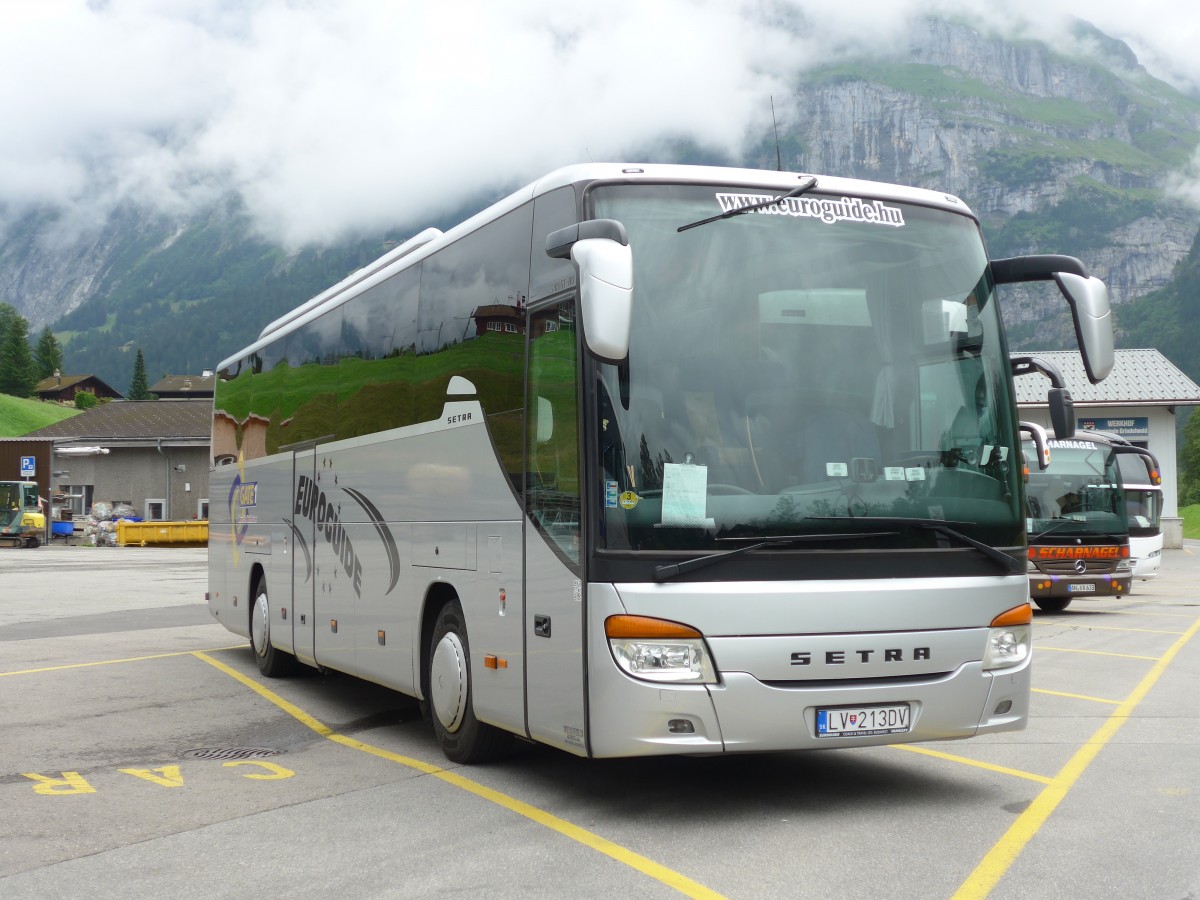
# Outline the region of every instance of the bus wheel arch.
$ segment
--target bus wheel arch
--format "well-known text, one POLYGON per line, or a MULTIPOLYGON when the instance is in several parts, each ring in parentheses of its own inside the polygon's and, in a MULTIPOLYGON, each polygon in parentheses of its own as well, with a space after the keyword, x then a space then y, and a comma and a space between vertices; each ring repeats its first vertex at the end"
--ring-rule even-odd
POLYGON ((255 564, 251 572, 250 585, 249 631, 251 648, 260 672, 267 677, 284 677, 295 673, 297 662, 294 656, 277 648, 272 644, 270 636, 272 611, 265 572, 261 564, 255 564))
POLYGON ((423 640, 421 685, 424 698, 421 702, 422 715, 430 721, 443 752, 451 761, 465 764, 485 762, 505 755, 511 745, 513 735, 503 730, 479 721, 474 714, 469 642, 465 616, 458 595, 448 585, 435 585, 427 601, 422 627, 423 640))
POLYGON ((453 587, 444 582, 435 582, 428 587, 422 609, 420 628, 418 681, 419 689, 419 702, 422 716, 427 722, 431 721, 431 712, 429 706, 429 670, 431 643, 435 627, 442 609, 448 603, 459 602, 457 593, 453 587))

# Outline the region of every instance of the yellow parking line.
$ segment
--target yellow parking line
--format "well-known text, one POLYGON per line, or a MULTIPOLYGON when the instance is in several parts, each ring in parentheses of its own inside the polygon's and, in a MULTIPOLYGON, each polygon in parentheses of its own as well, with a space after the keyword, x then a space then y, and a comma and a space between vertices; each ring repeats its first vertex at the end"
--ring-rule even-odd
POLYGON ((1040 623, 1035 621, 1035 625, 1040 624, 1048 626, 1076 628, 1091 630, 1099 630, 1114 631, 1136 633, 1161 634, 1177 636, 1186 633, 1182 631, 1172 631, 1104 626, 1088 624, 1079 624, 1068 622, 1046 622, 1040 623))
POLYGON ((192 655, 201 652, 216 652, 226 650, 240 649, 246 645, 239 644, 234 646, 215 648, 205 651, 181 651, 119 659, 113 659, 29 669, 4 672, 0 672, 0 677, 33 674, 99 666, 192 655))
POLYGON ((1041 645, 1035 645, 1036 649, 1040 651, 1049 651, 1075 653, 1116 657, 1143 660, 1156 662, 1160 660, 1160 657, 1156 657, 1100 651, 1056 647, 1041 645))
POLYGON ((330 728, 250 678, 201 651, 194 651, 193 655, 218 669, 252 690, 319 734, 334 742, 417 770, 433 776, 527 818, 636 870, 689 897, 720 900, 722 895, 664 866, 556 816, 471 780, 457 773, 335 733, 330 728))
POLYGON ((1108 744, 1144 698, 1179 652, 1200 629, 1200 619, 1196 619, 1188 630, 1162 656, 1131 693, 1105 721, 1086 743, 1078 750, 992 848, 955 894, 953 898, 981 898, 987 896, 1015 861, 1025 846, 1039 830, 1097 755, 1108 744))
POLYGON ((1121 701, 1095 697, 1084 695, 1064 692, 1060 692, 1043 689, 1031 688, 1032 692, 1074 699, 1084 700, 1099 703, 1113 705, 1120 705, 1121 701))
MULTIPOLYGON (((1113 610, 1104 610, 1104 615, 1129 615, 1149 617, 1174 618, 1182 618, 1190 621, 1194 619, 1194 615, 1182 613, 1161 613, 1130 609, 1126 610, 1113 610)), ((1147 603, 1147 608, 1152 605, 1157 605, 1158 601, 1153 604, 1147 603)))
POLYGON ((1013 776, 1045 784, 1053 783, 1051 778, 1027 772, 946 753, 911 744, 897 744, 892 746, 896 749, 904 750, 966 765, 1013 776))

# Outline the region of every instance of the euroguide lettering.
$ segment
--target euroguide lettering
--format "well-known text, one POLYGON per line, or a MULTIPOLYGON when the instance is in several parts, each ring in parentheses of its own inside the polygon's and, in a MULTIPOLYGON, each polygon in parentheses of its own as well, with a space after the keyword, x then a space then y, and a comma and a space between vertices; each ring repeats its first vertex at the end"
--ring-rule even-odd
MULTIPOLYGON (((293 512, 294 517, 311 520, 317 532, 323 535, 351 581, 356 594, 361 597, 362 562, 352 540, 341 520, 340 501, 335 504, 311 477, 302 476, 298 479, 293 512)), ((399 553, 393 536, 377 506, 361 492, 351 488, 341 487, 342 492, 359 506, 367 516, 374 532, 383 545, 389 563, 389 580, 384 594, 390 594, 397 584, 399 576, 399 553)), ((305 581, 312 575, 312 561, 304 532, 286 519, 308 563, 305 581)))
POLYGON ((880 201, 865 201, 861 199, 844 197, 840 199, 817 198, 804 196, 787 198, 771 203, 775 198, 770 195, 716 193, 716 198, 724 213, 762 203, 770 204, 754 210, 756 214, 812 218, 827 224, 843 221, 851 221, 895 227, 903 227, 905 223, 902 209, 884 204, 880 201))
POLYGON ((294 512, 295 516, 312 520, 318 533, 322 533, 350 578, 357 595, 361 597, 362 564, 354 549, 352 541, 340 521, 338 511, 312 479, 303 475, 298 482, 294 512))

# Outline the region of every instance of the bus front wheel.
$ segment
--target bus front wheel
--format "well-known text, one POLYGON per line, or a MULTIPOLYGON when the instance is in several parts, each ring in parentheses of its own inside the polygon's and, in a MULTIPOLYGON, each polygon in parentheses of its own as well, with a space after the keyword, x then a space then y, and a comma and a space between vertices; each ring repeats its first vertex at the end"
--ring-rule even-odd
POLYGON ((250 632, 251 644, 260 673, 268 677, 283 677, 293 674, 297 665, 295 657, 274 647, 270 641, 271 609, 265 576, 257 581, 254 591, 254 599, 251 612, 250 632))
POLYGON ((1071 598, 1042 598, 1033 600, 1041 610, 1048 612, 1060 612, 1066 609, 1071 602, 1071 598))
POLYGON ((452 761, 465 764, 478 763, 500 758, 507 752, 511 744, 512 735, 476 719, 473 709, 469 647, 464 615, 460 604, 455 600, 442 607, 438 614, 429 649, 427 703, 436 737, 446 757, 452 761))

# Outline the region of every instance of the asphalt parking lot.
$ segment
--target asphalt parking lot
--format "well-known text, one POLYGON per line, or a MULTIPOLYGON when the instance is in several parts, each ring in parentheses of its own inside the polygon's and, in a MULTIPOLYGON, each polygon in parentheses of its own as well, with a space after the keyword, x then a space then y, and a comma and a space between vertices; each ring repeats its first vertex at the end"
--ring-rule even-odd
POLYGON ((1061 614, 1036 614, 1033 713, 1028 730, 951 743, 724 758, 589 761, 533 746, 498 764, 467 769, 447 764, 411 700, 353 679, 316 673, 288 680, 263 680, 243 642, 211 622, 204 604, 205 552, 191 549, 52 547, 0 555, 0 897, 324 896, 401 897, 913 897, 1200 897, 1200 638, 1200 542, 1165 552, 1162 575, 1125 598, 1078 601, 1061 614))

